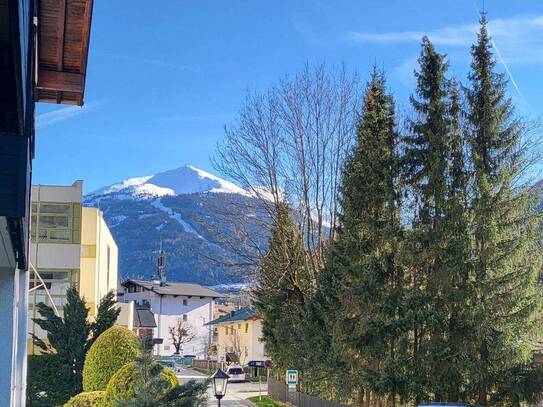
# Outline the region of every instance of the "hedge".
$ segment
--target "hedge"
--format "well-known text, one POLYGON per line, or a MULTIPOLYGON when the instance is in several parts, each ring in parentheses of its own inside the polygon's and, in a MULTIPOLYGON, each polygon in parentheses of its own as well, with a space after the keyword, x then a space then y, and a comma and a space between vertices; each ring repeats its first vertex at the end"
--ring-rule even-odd
POLYGON ((77 395, 71 398, 63 407, 103 407, 104 403, 105 391, 93 391, 91 392, 84 392, 77 395))
POLYGON ((119 326, 113 326, 101 334, 90 348, 86 356, 83 372, 83 390, 87 391, 104 390, 112 376, 122 367, 129 362, 134 361, 136 357, 140 355, 141 351, 137 336, 132 332, 126 328, 119 326))
MULTIPOLYGON (((135 395, 136 385, 138 382, 140 373, 134 363, 132 362, 125 365, 114 374, 107 385, 105 393, 105 406, 113 406, 117 400, 131 400, 135 395)), ((178 384, 178 380, 174 372, 168 368, 163 368, 157 364, 155 368, 162 368, 161 375, 162 379, 169 385, 169 389, 175 388, 178 384)))
POLYGON ((56 354, 40 354, 38 355, 29 355, 27 365, 27 406, 32 407, 55 406, 64 404, 74 393, 72 388, 67 380, 70 376, 68 368, 56 354))

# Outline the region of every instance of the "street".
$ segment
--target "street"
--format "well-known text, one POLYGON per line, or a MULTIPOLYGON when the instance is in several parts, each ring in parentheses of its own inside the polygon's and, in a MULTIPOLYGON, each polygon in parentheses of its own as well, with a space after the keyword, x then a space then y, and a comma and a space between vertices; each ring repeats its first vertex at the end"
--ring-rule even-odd
MULTIPOLYGON (((254 404, 246 400, 247 398, 259 395, 259 383, 253 383, 245 382, 243 383, 229 383, 227 389, 227 394, 221 401, 221 406, 229 407, 232 406, 254 406, 254 404)), ((176 374, 181 384, 182 383, 192 379, 197 380, 204 380, 207 376, 189 368, 181 368, 182 370, 176 374)), ((217 406, 217 401, 213 394, 212 384, 208 389, 208 407, 217 406)), ((262 385, 262 395, 267 394, 267 386, 264 382, 262 385)))

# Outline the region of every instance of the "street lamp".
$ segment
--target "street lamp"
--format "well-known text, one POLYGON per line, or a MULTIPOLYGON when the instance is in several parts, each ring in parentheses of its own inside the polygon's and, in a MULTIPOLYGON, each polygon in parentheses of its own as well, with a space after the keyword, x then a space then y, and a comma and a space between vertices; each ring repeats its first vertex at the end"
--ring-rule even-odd
POLYGON ((214 394, 218 402, 218 406, 221 405, 220 401, 225 395, 228 382, 229 376, 219 368, 211 377, 213 384, 214 394))

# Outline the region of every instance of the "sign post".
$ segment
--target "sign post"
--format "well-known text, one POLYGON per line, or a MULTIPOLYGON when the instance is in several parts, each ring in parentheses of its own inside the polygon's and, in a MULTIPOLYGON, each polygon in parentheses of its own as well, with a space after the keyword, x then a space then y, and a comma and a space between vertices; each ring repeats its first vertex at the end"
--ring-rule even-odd
POLYGON ((296 370, 287 370, 286 373, 286 382, 289 388, 291 388, 295 390, 298 383, 298 371, 296 370))
POLYGON ((296 391, 296 388, 298 384, 298 371, 296 370, 287 370, 286 373, 286 383, 288 387, 288 397, 289 403, 290 405, 291 393, 296 391))

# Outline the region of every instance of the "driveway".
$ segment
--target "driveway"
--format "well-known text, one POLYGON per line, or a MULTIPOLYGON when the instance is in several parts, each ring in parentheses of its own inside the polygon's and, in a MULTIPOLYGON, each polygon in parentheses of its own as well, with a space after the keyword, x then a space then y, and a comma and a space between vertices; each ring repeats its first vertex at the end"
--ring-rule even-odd
MULTIPOLYGON (((259 383, 252 383, 246 382, 244 383, 229 383, 227 389, 227 394, 221 401, 221 406, 227 407, 234 406, 255 406, 254 404, 246 400, 247 398, 259 395, 259 383)), ((197 380, 205 380, 208 376, 188 368, 183 368, 182 371, 177 373, 177 375, 181 383, 192 379, 197 380)), ((213 394, 212 384, 208 389, 208 407, 217 406, 217 401, 213 394)), ((267 394, 267 386, 264 382, 261 387, 262 395, 267 394)))

